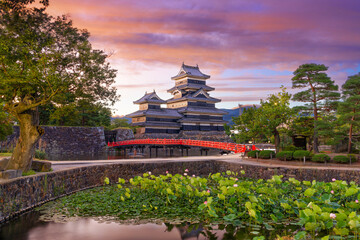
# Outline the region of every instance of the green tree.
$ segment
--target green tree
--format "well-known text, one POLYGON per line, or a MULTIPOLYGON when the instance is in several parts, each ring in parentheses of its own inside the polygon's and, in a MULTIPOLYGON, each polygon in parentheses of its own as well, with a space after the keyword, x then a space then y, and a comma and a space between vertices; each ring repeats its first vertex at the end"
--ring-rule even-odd
POLYGON ((116 89, 110 86, 115 82, 116 70, 112 70, 106 59, 108 55, 102 51, 92 49, 89 39, 89 33, 85 30, 80 30, 72 26, 72 22, 66 16, 56 17, 51 16, 45 12, 49 0, 43 0, 38 3, 38 7, 31 7, 35 0, 1 0, 0 5, 0 100, 5 103, 4 109, 15 117, 20 126, 20 137, 6 169, 20 169, 25 171, 30 168, 36 144, 44 131, 39 125, 38 107, 51 101, 59 102, 66 96, 75 99, 86 99, 91 102, 107 102, 114 103, 117 99, 116 89))
MULTIPOLYGON (((313 129, 314 123, 314 118, 311 116, 304 116, 300 115, 297 112, 298 116, 293 118, 289 125, 287 132, 287 135, 293 137, 297 135, 304 136, 306 139, 308 143, 313 141, 312 140, 313 133, 314 127, 313 129)), ((296 108, 297 107, 293 108, 294 112, 296 112, 296 108)))
POLYGON ((294 111, 290 108, 290 104, 291 94, 287 93, 285 87, 281 87, 282 91, 276 94, 271 94, 265 101, 261 100, 261 106, 259 109, 257 119, 258 117, 258 123, 261 127, 261 131, 267 135, 268 137, 273 136, 274 140, 275 147, 277 152, 279 152, 280 144, 280 128, 284 128, 288 124, 290 119, 294 116, 294 111))
POLYGON ((81 117, 75 104, 68 104, 57 108, 50 114, 49 121, 49 125, 62 126, 80 126, 81 118, 81 117))
POLYGON ((352 138, 354 131, 356 132, 360 131, 360 73, 348 77, 347 81, 342 85, 342 92, 344 100, 343 102, 340 102, 338 110, 340 124, 348 126, 348 153, 350 153, 352 148, 352 138))
POLYGON ((292 88, 308 88, 295 94, 294 93, 292 100, 297 101, 308 103, 304 106, 303 110, 312 112, 314 117, 313 149, 315 153, 319 153, 318 147, 319 143, 318 128, 317 126, 319 118, 319 114, 322 112, 331 111, 334 107, 333 102, 338 100, 341 94, 337 92, 338 88, 325 72, 329 69, 324 64, 317 64, 311 63, 309 64, 304 64, 300 66, 294 71, 294 75, 295 75, 292 79, 292 88))
POLYGON ((250 139, 253 143, 257 142, 257 140, 261 139, 263 135, 261 129, 260 125, 258 123, 259 107, 258 109, 255 105, 251 108, 244 109, 243 113, 238 117, 233 117, 234 126, 234 130, 238 132, 235 136, 236 142, 240 143, 244 143, 249 141, 250 139))
POLYGON ((13 130, 10 116, 3 110, 3 104, 0 103, 0 141, 6 139, 6 135, 7 136, 11 134, 13 130))
POLYGON ((116 118, 112 120, 111 124, 110 129, 114 129, 122 127, 127 128, 131 128, 131 124, 129 124, 127 119, 117 118, 116 118))
POLYGON ((47 102, 47 103, 38 107, 39 117, 39 125, 51 125, 50 122, 50 117, 52 113, 56 110, 56 106, 51 102, 47 102))

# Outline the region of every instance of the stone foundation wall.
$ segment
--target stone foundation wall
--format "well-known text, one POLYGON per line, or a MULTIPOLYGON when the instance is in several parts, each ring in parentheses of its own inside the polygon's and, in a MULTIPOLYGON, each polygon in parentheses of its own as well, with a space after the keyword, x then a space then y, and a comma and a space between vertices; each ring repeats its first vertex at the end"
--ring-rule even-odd
POLYGON ((121 163, 77 168, 49 173, 46 173, 10 180, 0 183, 0 223, 22 212, 51 200, 85 189, 103 185, 103 181, 105 177, 109 177, 111 182, 115 183, 119 177, 127 179, 151 171, 154 175, 163 174, 167 171, 171 173, 183 173, 186 168, 190 170, 189 174, 202 175, 207 175, 210 173, 223 172, 230 170, 237 172, 245 170, 245 177, 256 179, 268 179, 275 175, 284 175, 284 179, 291 177, 301 180, 306 180, 329 181, 333 178, 344 180, 348 182, 353 181, 360 183, 360 170, 332 169, 291 168, 281 167, 271 167, 247 165, 240 162, 214 161, 171 161, 155 161, 144 163, 121 163))
POLYGON ((109 142, 114 142, 126 140, 134 139, 134 134, 132 129, 128 128, 116 128, 118 129, 110 130, 106 130, 104 131, 105 135, 105 139, 106 143, 109 142))
MULTIPOLYGON (((106 146, 105 140, 104 131, 103 127, 70 127, 48 126, 41 126, 44 128, 45 132, 41 138, 37 147, 40 150, 46 152, 47 156, 69 155, 78 154, 91 154, 100 152, 104 150, 106 146)), ((6 141, 0 143, 1 149, 12 149, 15 147, 17 140, 19 136, 19 127, 15 125, 14 129, 14 133, 12 135, 8 136, 6 141)))

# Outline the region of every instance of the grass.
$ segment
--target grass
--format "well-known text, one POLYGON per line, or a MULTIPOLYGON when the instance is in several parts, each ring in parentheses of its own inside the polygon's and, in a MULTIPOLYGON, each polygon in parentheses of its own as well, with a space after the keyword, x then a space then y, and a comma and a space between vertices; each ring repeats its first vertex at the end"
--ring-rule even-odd
POLYGON ((1 153, 0 151, 0 157, 7 157, 12 155, 12 153, 6 153, 8 152, 1 153))
POLYGON ((23 171, 22 176, 27 176, 34 175, 37 173, 33 170, 28 170, 30 171, 24 172, 23 171))

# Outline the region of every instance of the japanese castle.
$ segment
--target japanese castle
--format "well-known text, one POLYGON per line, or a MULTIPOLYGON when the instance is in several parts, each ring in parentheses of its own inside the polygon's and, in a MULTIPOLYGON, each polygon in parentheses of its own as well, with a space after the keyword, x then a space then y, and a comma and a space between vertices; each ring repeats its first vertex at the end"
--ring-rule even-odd
POLYGON ((182 64, 179 73, 170 79, 175 80, 175 86, 167 91, 174 96, 167 100, 163 100, 156 94, 155 90, 150 93, 145 93, 145 95, 134 103, 139 105, 139 110, 128 115, 132 120, 132 126, 138 126, 137 135, 160 134, 177 134, 190 131, 197 132, 214 132, 223 133, 224 129, 223 124, 227 122, 223 120, 223 115, 227 114, 226 112, 216 108, 214 105, 222 100, 210 96, 209 92, 216 89, 206 85, 206 81, 210 76, 202 73, 198 66, 191 66, 182 64), (166 104, 166 109, 160 106, 166 104))

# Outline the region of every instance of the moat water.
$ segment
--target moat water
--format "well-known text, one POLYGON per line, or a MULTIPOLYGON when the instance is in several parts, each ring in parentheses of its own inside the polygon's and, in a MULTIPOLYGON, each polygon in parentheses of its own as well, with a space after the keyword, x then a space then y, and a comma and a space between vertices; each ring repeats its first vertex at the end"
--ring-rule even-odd
POLYGON ((0 240, 97 240, 101 239, 106 240, 171 240, 194 239, 228 240, 235 239, 252 239, 258 235, 263 235, 267 239, 275 239, 278 234, 281 236, 293 236, 295 230, 291 226, 285 227, 281 224, 280 229, 273 231, 267 231, 250 225, 246 226, 244 225, 235 227, 231 225, 226 226, 222 225, 207 226, 200 223, 195 224, 183 223, 172 224, 160 222, 154 223, 144 222, 135 224, 133 223, 123 223, 111 221, 103 221, 98 219, 84 218, 80 218, 72 221, 56 222, 50 222, 41 220, 41 213, 36 211, 32 211, 0 226, 0 240))
POLYGON ((86 153, 66 155, 65 154, 51 155, 46 156, 46 160, 62 160, 60 161, 69 160, 103 160, 124 159, 128 159, 155 158, 173 157, 190 156, 198 156, 205 155, 212 156, 219 155, 224 152, 218 149, 210 149, 206 152, 196 148, 181 151, 180 149, 166 150, 162 148, 157 149, 159 150, 152 149, 151 154, 148 149, 143 151, 143 153, 140 149, 134 150, 127 150, 125 153, 124 150, 117 150, 113 149, 108 151, 101 152, 96 154, 84 154, 86 153))

